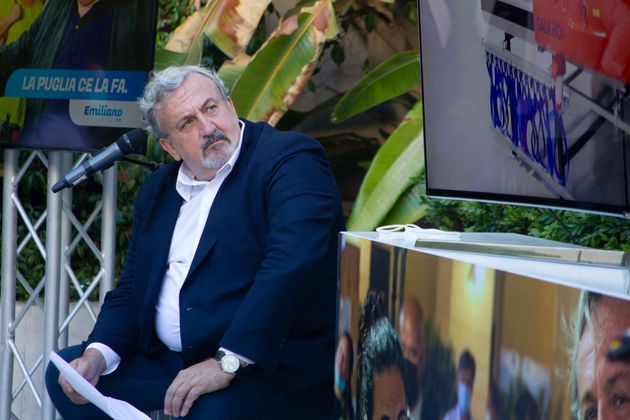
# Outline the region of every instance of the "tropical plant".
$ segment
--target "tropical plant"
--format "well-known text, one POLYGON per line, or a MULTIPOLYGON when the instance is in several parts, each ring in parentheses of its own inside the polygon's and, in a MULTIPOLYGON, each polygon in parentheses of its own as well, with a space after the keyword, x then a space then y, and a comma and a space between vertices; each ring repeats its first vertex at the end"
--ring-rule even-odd
POLYGON ((201 62, 203 45, 206 37, 229 58, 219 68, 219 72, 230 90, 230 95, 240 116, 255 121, 265 120, 274 126, 288 109, 306 85, 315 68, 326 41, 335 37, 338 32, 332 0, 310 0, 301 2, 285 14, 278 25, 252 56, 246 50, 270 1, 229 1, 215 0, 192 14, 182 25, 177 28, 165 48, 156 52, 156 68, 172 65, 201 62))

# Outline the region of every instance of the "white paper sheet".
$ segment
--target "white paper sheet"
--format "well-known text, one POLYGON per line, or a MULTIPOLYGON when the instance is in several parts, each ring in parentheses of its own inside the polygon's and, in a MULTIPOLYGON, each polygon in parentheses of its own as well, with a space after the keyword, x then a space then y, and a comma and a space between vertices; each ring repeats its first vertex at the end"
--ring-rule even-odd
POLYGON ((55 352, 50 352, 50 361, 58 368, 61 373, 77 392, 87 399, 115 420, 151 420, 148 416, 127 402, 113 398, 104 396, 92 385, 59 356, 55 352))

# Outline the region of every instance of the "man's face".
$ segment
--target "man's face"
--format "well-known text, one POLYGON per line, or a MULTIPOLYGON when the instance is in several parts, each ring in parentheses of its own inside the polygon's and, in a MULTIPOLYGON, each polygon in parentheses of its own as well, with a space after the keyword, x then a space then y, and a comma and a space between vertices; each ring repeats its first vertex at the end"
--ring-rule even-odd
POLYGON ((630 419, 630 364, 623 361, 609 361, 607 355, 611 341, 630 327, 630 302, 610 297, 602 297, 591 314, 592 323, 587 323, 580 339, 576 361, 577 393, 581 419, 630 419))
POLYGON ((404 358, 416 368, 415 380, 417 381, 417 386, 421 386, 424 373, 426 355, 423 329, 423 322, 420 315, 412 305, 411 309, 407 307, 403 308, 402 318, 400 328, 400 340, 404 358))
POLYGON ((217 170, 229 160, 238 145, 240 130, 238 118, 230 98, 223 99, 219 90, 212 80, 198 73, 191 73, 185 79, 181 86, 170 94, 162 103, 157 115, 163 128, 168 134, 168 139, 160 139, 161 146, 176 160, 182 160, 198 180, 209 180, 213 178, 217 170))
POLYGON ((424 365, 424 343, 422 329, 419 322, 411 317, 405 317, 403 323, 400 337, 404 358, 417 365, 424 365))
POLYGON ((460 383, 464 384, 472 393, 474 382, 474 375, 471 369, 461 369, 459 372, 458 377, 459 383, 460 383))
POLYGON ((374 375, 373 390, 373 420, 402 420, 407 419, 407 405, 405 397, 405 389, 402 374, 397 367, 391 366, 381 372, 374 375))
POLYGON ((419 303, 414 298, 410 298, 405 301, 402 308, 399 327, 399 334, 403 355, 406 365, 406 374, 405 383, 408 403, 412 410, 415 409, 420 399, 424 374, 426 354, 424 338, 424 330, 422 314, 419 303))

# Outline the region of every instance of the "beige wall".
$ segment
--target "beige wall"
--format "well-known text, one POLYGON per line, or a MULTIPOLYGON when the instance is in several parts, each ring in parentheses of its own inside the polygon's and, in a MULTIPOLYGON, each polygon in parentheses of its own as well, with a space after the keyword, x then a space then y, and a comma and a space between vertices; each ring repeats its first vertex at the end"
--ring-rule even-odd
POLYGON ((526 358, 532 359, 546 368, 551 375, 551 385, 550 418, 570 419, 568 391, 568 377, 569 365, 567 351, 567 329, 579 298, 579 290, 565 287, 512 274, 506 274, 503 286, 503 297, 501 307, 503 318, 498 338, 501 346, 517 351, 521 359, 526 358))
POLYGON ((405 276, 405 288, 404 292, 405 296, 415 296, 419 301, 425 314, 434 318, 437 304, 436 300, 437 278, 437 258, 430 255, 413 252, 407 253, 405 276))

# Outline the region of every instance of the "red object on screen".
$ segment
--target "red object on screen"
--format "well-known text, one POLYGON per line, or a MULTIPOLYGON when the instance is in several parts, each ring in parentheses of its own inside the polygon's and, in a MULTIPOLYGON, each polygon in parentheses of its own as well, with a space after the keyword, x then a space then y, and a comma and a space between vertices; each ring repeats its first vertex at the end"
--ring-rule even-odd
POLYGON ((630 0, 534 0, 534 27, 535 39, 538 44, 578 65, 591 69, 626 82, 630 82, 630 0))

